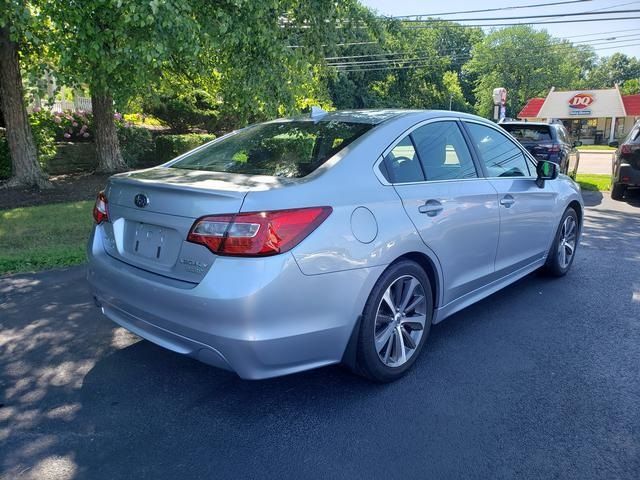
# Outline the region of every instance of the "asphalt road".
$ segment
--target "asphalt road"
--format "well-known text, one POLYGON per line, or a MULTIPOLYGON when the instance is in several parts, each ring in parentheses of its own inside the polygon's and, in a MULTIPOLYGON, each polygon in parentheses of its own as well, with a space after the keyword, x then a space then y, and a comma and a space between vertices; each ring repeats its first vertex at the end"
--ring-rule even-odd
POLYGON ((83 268, 0 278, 0 479, 77 479, 273 478, 284 479, 378 478, 569 479, 640 479, 640 193, 625 203, 590 194, 586 230, 571 273, 556 281, 534 274, 432 328, 426 349, 409 375, 395 384, 376 386, 336 366, 269 381, 250 382, 164 350, 114 327, 99 315, 86 290, 83 268))

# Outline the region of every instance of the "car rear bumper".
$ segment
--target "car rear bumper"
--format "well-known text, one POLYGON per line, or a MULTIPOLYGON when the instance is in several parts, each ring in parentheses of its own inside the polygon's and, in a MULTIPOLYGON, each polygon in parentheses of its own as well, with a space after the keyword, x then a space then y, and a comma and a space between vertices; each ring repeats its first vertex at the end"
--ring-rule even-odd
POLYGON ((618 170, 618 175, 615 181, 621 184, 633 186, 640 186, 640 170, 634 168, 630 165, 626 164, 621 164, 618 170))
POLYGON ((291 254, 285 254, 260 259, 217 257, 204 279, 198 285, 173 280, 133 267, 105 254, 99 225, 90 238, 88 278, 97 302, 106 316, 116 323, 142 337, 172 351, 187 355, 214 366, 234 371, 242 378, 257 379, 283 375, 340 362, 370 290, 384 267, 373 269, 360 269, 310 276, 303 275, 291 254))

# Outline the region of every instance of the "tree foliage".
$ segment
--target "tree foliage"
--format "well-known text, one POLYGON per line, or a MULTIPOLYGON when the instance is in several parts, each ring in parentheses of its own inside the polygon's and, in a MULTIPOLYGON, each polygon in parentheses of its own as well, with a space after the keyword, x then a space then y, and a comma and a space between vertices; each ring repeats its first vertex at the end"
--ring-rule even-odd
POLYGON ((475 90, 477 114, 484 116, 491 117, 493 105, 491 93, 494 87, 503 87, 507 89, 507 116, 515 116, 529 99, 536 96, 545 96, 552 86, 565 89, 578 88, 585 70, 589 65, 588 59, 594 57, 590 49, 575 47, 568 42, 553 38, 545 31, 538 31, 529 26, 515 26, 492 32, 473 48, 471 58, 464 68, 465 72, 476 77, 475 90))

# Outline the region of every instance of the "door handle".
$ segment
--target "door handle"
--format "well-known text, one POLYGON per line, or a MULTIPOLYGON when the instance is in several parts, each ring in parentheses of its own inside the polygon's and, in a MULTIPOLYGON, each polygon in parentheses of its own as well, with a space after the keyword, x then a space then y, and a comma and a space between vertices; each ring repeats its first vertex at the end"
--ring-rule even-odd
POLYGON ((442 204, 438 201, 432 199, 425 202, 425 204, 418 207, 419 212, 423 214, 427 214, 428 216, 433 217, 439 214, 444 208, 442 204))
POLYGON ((500 200, 500 204, 506 207, 506 208, 510 208, 515 202, 515 200, 513 196, 509 194, 507 194, 500 200))

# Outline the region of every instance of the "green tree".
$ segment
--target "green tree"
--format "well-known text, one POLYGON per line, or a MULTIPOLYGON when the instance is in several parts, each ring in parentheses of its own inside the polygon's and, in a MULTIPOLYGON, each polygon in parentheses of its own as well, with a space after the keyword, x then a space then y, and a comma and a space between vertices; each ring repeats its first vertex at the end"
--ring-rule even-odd
POLYGON ((529 98, 545 95, 552 86, 561 86, 566 89, 576 86, 580 83, 584 70, 589 66, 584 64, 584 57, 590 58, 592 52, 588 49, 577 49, 567 42, 554 39, 545 31, 538 31, 529 26, 515 26, 492 32, 473 48, 471 60, 464 67, 465 72, 475 77, 476 110, 479 115, 490 117, 493 111, 492 90, 497 87, 507 88, 507 116, 516 116, 529 98))
POLYGON ((222 104, 231 106, 239 122, 272 115, 293 108, 313 74, 309 67, 310 61, 323 44, 331 42, 355 4, 355 0, 346 2, 289 0, 284 1, 222 0, 215 2, 203 0, 84 0, 70 2, 48 2, 46 10, 56 27, 57 35, 56 42, 63 78, 69 82, 89 84, 92 99, 99 170, 109 172, 124 169, 113 120, 113 102, 123 105, 127 100, 156 86, 159 79, 175 74, 187 79, 189 84, 206 83, 216 94, 223 93, 222 104), (289 39, 301 45, 300 49, 286 48, 289 39))
POLYGON ((422 24, 378 19, 378 31, 361 39, 367 41, 366 45, 357 45, 329 61, 329 63, 339 64, 329 77, 327 83, 333 100, 338 108, 388 107, 423 108, 452 108, 465 111, 470 110, 473 99, 472 85, 462 68, 474 44, 482 38, 482 30, 465 28, 449 22, 422 24))
POLYGON ((640 79, 640 60, 618 52, 608 57, 604 57, 599 60, 587 77, 587 84, 592 88, 611 88, 615 85, 623 86, 628 81, 640 79))
POLYGON ((50 185, 38 162, 36 145, 28 119, 25 103, 20 62, 21 57, 27 56, 41 45, 43 32, 46 27, 36 6, 30 2, 17 0, 0 0, 0 108, 7 130, 6 136, 12 162, 12 178, 8 185, 33 186, 46 189, 50 185))
POLYGON ((159 75, 164 65, 174 58, 191 58, 200 45, 199 28, 191 3, 177 0, 85 0, 68 2, 47 2, 43 10, 50 18, 54 27, 54 46, 60 58, 60 69, 58 73, 64 83, 73 85, 88 84, 91 94, 95 131, 95 138, 99 172, 115 172, 126 168, 119 146, 114 118, 114 102, 123 103, 149 82, 153 82, 159 75))
POLYGON ((640 94, 640 78, 626 80, 620 88, 622 95, 627 95, 640 94))

